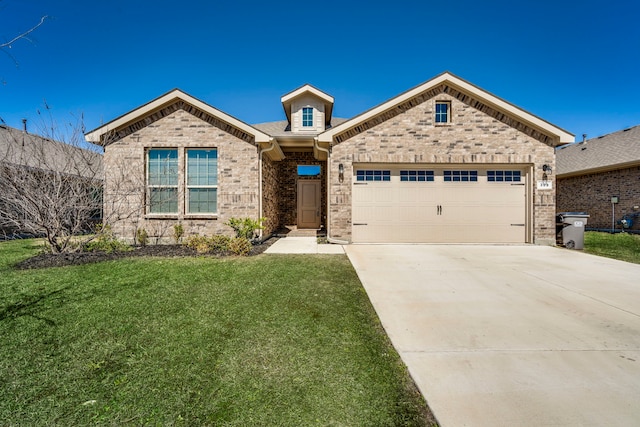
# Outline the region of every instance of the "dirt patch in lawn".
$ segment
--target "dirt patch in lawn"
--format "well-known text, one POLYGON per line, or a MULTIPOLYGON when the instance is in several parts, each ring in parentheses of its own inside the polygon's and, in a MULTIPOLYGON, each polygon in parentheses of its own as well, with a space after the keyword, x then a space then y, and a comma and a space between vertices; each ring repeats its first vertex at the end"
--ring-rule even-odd
MULTIPOLYGON (((134 257, 187 257, 204 256, 217 258, 229 256, 235 256, 229 252, 224 252, 208 254, 199 254, 194 250, 183 245, 151 245, 143 247, 134 247, 129 251, 105 253, 107 252, 85 252, 58 254, 42 253, 22 261, 15 266, 19 269, 33 269, 74 265, 78 265, 134 257)), ((248 256, 254 256, 262 253, 269 247, 279 239, 277 237, 273 237, 253 246, 248 256)))

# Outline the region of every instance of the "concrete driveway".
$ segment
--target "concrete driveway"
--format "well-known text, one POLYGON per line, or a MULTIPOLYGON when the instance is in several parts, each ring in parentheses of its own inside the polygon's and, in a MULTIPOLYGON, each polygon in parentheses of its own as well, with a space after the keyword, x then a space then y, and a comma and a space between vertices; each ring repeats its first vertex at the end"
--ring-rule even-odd
POLYGON ((345 248, 388 334, 440 423, 443 427, 473 426, 640 426, 640 266, 558 248, 538 246, 446 245, 350 245, 345 248))

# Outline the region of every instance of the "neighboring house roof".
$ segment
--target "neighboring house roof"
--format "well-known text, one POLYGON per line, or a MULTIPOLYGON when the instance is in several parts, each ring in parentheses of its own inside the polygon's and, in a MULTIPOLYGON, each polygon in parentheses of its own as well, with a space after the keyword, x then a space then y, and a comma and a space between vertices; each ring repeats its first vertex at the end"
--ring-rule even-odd
POLYGON ((181 101, 230 126, 230 133, 233 133, 233 128, 241 134, 247 134, 254 138, 256 143, 266 143, 270 142, 272 138, 263 132, 249 125, 178 89, 175 89, 167 93, 87 133, 85 136, 88 141, 100 145, 109 144, 104 139, 105 135, 115 132, 132 125, 146 117, 151 115, 161 110, 170 105, 181 101))
POLYGON ((556 164, 557 176, 583 175, 584 174, 624 168, 640 165, 640 125, 571 145, 559 148, 556 152, 556 164))
MULTIPOLYGON (((271 136, 276 137, 280 137, 295 136, 295 133, 291 132, 290 128, 290 124, 286 119, 281 121, 267 122, 264 123, 254 124, 252 126, 262 131, 271 136)), ((337 126, 350 119, 342 118, 332 118, 331 122, 327 129, 337 126)), ((305 133, 304 137, 309 137, 309 135, 305 133)))
POLYGON ((407 91, 331 129, 320 134, 318 138, 320 142, 340 142, 368 129, 439 93, 447 93, 492 116, 550 145, 555 146, 574 142, 574 135, 470 83, 448 72, 444 72, 430 80, 407 91))
POLYGON ((310 94, 321 100, 323 102, 325 109, 325 124, 327 125, 331 123, 334 98, 322 91, 309 84, 306 84, 282 96, 281 101, 288 121, 291 122, 291 105, 293 100, 306 94, 310 94))
POLYGON ((101 154, 97 152, 29 133, 25 131, 6 126, 0 124, 0 161, 41 170, 47 170, 94 179, 101 179, 103 170, 101 154))

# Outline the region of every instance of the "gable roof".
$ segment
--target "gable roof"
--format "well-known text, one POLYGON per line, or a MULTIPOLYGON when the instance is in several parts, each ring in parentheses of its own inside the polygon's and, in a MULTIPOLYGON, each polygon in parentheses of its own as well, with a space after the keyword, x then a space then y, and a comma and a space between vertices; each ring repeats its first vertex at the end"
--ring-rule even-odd
POLYGON ((571 176, 624 168, 640 165, 640 125, 578 143, 559 148, 556 152, 556 164, 557 176, 571 176))
POLYGON ((574 135, 494 95, 448 72, 444 72, 430 80, 415 87, 361 114, 342 124, 318 135, 319 142, 340 142, 358 133, 362 132, 415 105, 443 91, 449 93, 480 110, 490 113, 495 117, 551 145, 556 146, 573 142, 574 135), (416 102, 412 102, 421 96, 423 99, 416 102))
POLYGON ((309 94, 319 99, 323 102, 325 109, 325 124, 330 124, 331 122, 332 112, 334 101, 333 97, 309 84, 306 84, 282 96, 281 100, 288 122, 291 123, 291 105, 294 100, 304 95, 309 94))
POLYGON ((95 129, 89 132, 84 136, 88 141, 100 145, 108 144, 104 139, 105 135, 115 132, 132 125, 146 117, 155 113, 169 106, 178 102, 183 102, 224 123, 241 134, 249 135, 254 139, 256 143, 267 143, 271 141, 270 136, 249 125, 178 89, 175 89, 95 129))

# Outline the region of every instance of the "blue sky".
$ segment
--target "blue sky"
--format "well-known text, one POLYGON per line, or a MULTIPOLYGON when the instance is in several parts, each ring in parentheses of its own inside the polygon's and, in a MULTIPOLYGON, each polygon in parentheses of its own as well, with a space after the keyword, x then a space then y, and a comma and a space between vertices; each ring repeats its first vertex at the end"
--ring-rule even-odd
POLYGON ((352 117, 446 70, 570 132, 591 138, 640 124, 640 2, 633 0, 606 2, 590 0, 559 0, 339 1, 250 1, 22 0, 0 0, 0 41, 7 41, 48 15, 49 19, 31 35, 31 41, 22 40, 0 55, 0 117, 10 126, 21 127, 21 118, 27 118, 33 130, 43 123, 38 114, 46 102, 56 123, 65 124, 82 115, 88 131, 153 99, 176 87, 246 122, 255 123, 285 119, 279 97, 307 82, 335 97, 334 117, 352 117))

